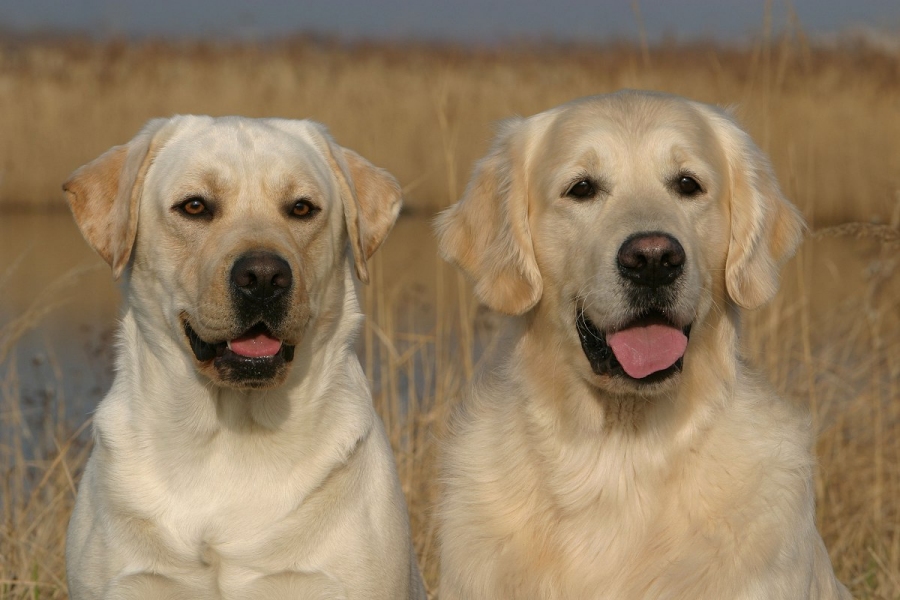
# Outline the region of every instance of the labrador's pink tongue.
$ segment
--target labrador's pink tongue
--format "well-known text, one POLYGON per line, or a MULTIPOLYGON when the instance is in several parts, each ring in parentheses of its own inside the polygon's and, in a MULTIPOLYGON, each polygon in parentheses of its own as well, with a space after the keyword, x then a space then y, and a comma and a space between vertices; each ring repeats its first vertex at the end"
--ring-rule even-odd
POLYGON ((608 335, 607 342, 612 349, 617 359, 627 374, 633 378, 640 379, 658 371, 671 367, 685 352, 688 340, 682 331, 670 326, 658 324, 649 324, 625 329, 608 335))
POLYGON ((230 341, 228 345, 232 352, 241 356, 254 358, 272 356, 278 353, 281 348, 282 342, 268 335, 264 332, 246 334, 245 335, 230 341))

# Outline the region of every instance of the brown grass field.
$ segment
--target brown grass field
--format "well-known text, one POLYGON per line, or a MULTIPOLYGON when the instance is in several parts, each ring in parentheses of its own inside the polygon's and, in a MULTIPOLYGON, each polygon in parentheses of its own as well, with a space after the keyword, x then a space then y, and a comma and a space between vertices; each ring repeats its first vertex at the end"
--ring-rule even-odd
MULTIPOLYGON (((345 44, 297 39, 258 46, 0 39, 0 209, 41 211, 62 206, 59 184, 76 167, 129 138, 151 117, 186 112, 315 118, 329 125, 337 140, 392 171, 404 186, 409 214, 426 216, 458 199, 474 160, 486 151, 494 121, 515 114, 531 114, 575 97, 630 87, 662 90, 737 108, 737 115, 772 158, 784 189, 809 219, 813 232, 784 274, 782 292, 770 306, 746 317, 744 350, 785 396, 810 407, 817 433, 819 525, 838 573, 857 599, 900 599, 900 142, 900 58, 859 42, 819 48, 798 32, 740 49, 704 44, 644 48, 625 44, 593 47, 529 46, 477 50, 409 44, 345 44)), ((367 322, 360 344, 364 367, 374 383, 375 401, 391 434, 409 503, 416 545, 432 597, 439 597, 432 508, 438 492, 433 470, 445 416, 477 367, 495 321, 478 307, 465 283, 436 257, 434 241, 427 233, 405 234, 400 226, 385 249, 374 258, 372 283, 360 292, 367 322), (416 284, 387 274, 406 267, 424 274, 416 284)), ((23 426, 24 401, 17 376, 26 358, 16 351, 22 333, 39 324, 82 275, 71 271, 49 285, 25 311, 0 324, 0 522, 0 599, 66 598, 63 542, 80 470, 90 449, 83 432, 90 422, 68 420, 59 410, 45 412, 37 425, 23 426)), ((0 264, 0 290, 27 276, 10 265, 0 264)))

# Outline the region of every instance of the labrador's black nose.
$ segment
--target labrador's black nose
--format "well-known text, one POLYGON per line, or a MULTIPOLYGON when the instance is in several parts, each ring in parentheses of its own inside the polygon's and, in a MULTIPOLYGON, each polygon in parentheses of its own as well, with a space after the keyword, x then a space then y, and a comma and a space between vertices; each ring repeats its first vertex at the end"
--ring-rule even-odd
POLYGON ((633 234, 620 247, 617 256, 617 263, 619 271, 624 277, 636 284, 645 286, 658 287, 671 284, 682 274, 686 256, 682 245, 670 234, 659 232, 633 234))
POLYGON ((236 260, 231 271, 231 281, 235 289, 248 299, 254 302, 265 302, 280 296, 292 286, 292 274, 290 266, 284 259, 274 253, 262 251, 251 251, 236 260))

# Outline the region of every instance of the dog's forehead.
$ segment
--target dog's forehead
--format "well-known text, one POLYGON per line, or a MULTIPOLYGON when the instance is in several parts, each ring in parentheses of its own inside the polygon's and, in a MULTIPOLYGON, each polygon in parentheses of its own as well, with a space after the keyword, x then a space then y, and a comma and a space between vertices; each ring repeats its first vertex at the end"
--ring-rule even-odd
POLYGON ((556 177, 565 179, 585 175, 604 175, 603 171, 620 169, 628 165, 641 170, 664 168, 689 163, 712 167, 720 158, 719 146, 712 125, 694 103, 672 96, 632 92, 587 98, 558 108, 556 117, 546 131, 541 154, 535 162, 539 164, 553 164, 557 167, 551 171, 552 185, 557 185, 556 177))
POLYGON ((577 146, 606 145, 613 147, 642 146, 652 144, 656 147, 667 145, 699 146, 712 133, 708 123, 690 102, 679 98, 653 95, 634 94, 630 95, 614 95, 572 105, 560 113, 557 124, 550 133, 557 140, 565 140, 577 146))
POLYGON ((307 185, 328 186, 331 180, 329 167, 310 124, 305 122, 273 119, 251 119, 239 117, 189 117, 179 117, 178 128, 160 151, 153 164, 157 176, 173 184, 185 178, 217 178, 224 181, 233 180, 249 181, 262 180, 284 181, 295 180, 307 185))

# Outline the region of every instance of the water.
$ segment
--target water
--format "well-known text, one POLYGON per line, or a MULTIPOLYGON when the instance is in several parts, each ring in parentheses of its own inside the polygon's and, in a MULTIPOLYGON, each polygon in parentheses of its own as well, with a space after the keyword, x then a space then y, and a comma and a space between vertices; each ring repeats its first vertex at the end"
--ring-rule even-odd
POLYGON ((70 216, 65 211, 51 214, 0 214, 0 353, 1 376, 4 399, 17 399, 21 415, 10 415, 16 409, 6 403, 0 406, 4 418, 0 422, 14 424, 27 430, 49 411, 66 419, 80 414, 82 419, 94 406, 111 380, 109 344, 116 318, 119 295, 109 271, 83 240, 70 216))

